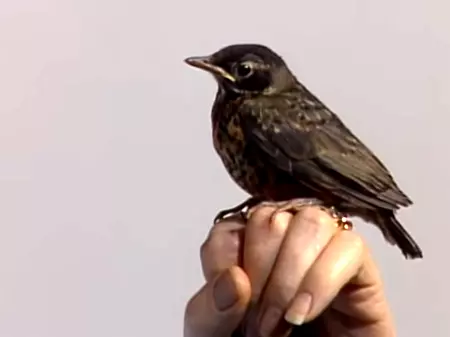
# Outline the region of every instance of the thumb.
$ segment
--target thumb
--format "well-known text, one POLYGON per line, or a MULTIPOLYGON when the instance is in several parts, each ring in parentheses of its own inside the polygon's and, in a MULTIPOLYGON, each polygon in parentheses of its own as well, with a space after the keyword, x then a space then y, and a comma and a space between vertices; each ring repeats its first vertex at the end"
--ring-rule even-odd
POLYGON ((247 276, 243 270, 237 266, 233 266, 220 274, 214 279, 201 288, 191 299, 187 305, 185 315, 184 337, 230 337, 243 318, 250 300, 251 292, 250 282, 247 276))

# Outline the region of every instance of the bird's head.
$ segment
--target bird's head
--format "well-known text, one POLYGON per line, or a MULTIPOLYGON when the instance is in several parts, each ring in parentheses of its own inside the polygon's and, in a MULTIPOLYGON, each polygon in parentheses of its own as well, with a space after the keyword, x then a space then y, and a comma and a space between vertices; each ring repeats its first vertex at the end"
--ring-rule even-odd
POLYGON ((238 44, 225 47, 210 55, 198 57, 190 57, 184 60, 187 64, 207 71, 212 74, 217 81, 219 86, 226 91, 231 91, 239 95, 253 94, 272 95, 292 88, 297 82, 294 76, 290 71, 282 58, 266 46, 255 44, 238 44))

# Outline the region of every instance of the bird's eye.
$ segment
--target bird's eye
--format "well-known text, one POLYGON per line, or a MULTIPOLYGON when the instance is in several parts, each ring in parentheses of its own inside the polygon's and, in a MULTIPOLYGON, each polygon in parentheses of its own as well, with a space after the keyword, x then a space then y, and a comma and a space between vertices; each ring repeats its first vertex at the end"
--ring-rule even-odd
POLYGON ((236 69, 236 73, 239 77, 244 78, 249 76, 253 73, 253 69, 250 63, 241 63, 237 65, 236 69))

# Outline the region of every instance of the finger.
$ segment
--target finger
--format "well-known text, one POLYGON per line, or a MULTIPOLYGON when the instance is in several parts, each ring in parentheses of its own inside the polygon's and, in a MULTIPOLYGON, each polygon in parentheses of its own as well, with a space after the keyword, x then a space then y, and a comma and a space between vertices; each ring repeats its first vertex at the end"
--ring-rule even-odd
POLYGON ((355 233, 351 231, 341 231, 336 235, 316 261, 305 277, 298 290, 298 292, 285 315, 285 319, 292 324, 299 325, 306 321, 309 321, 315 318, 329 305, 339 292, 358 272, 362 265, 364 259, 365 249, 361 238, 355 233))
POLYGON ((231 267, 199 290, 189 302, 186 308, 184 334, 185 337, 230 337, 232 333, 238 326, 245 314, 249 301, 251 293, 251 289, 249 280, 243 270, 238 267, 231 267))
POLYGON ((279 214, 273 222, 269 222, 275 208, 263 207, 255 212, 249 220, 247 224, 243 255, 243 266, 249 278, 252 285, 252 300, 256 300, 260 295, 270 274, 286 232, 290 221, 292 218, 292 214, 285 212, 279 214))
POLYGON ((241 218, 234 218, 227 219, 213 226, 206 240, 202 245, 200 251, 202 267, 205 278, 208 281, 212 280, 220 273, 234 265, 238 265, 240 258, 240 252, 242 244, 245 224, 241 218))
POLYGON ((339 230, 334 219, 325 212, 316 207, 308 207, 296 214, 293 218, 290 223, 264 294, 261 307, 259 312, 258 319, 261 334, 268 337, 283 316, 292 300, 296 294, 299 287, 305 276, 316 260, 335 234, 339 230))
POLYGON ((337 311, 342 313, 348 317, 356 318, 360 322, 370 323, 389 320, 391 319, 391 314, 384 293, 382 280, 378 269, 368 249, 366 247, 362 265, 357 273, 333 301, 332 308, 337 311))

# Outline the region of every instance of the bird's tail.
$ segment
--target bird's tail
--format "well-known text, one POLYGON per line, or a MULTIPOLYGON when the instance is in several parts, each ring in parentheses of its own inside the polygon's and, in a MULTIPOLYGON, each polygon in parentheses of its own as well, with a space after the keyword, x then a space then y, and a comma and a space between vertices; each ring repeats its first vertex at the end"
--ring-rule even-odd
POLYGON ((377 212, 376 218, 376 222, 380 227, 387 241, 399 247, 403 254, 407 259, 413 259, 422 258, 423 256, 422 250, 409 233, 408 233, 397 219, 393 211, 386 211, 384 212, 377 212))

